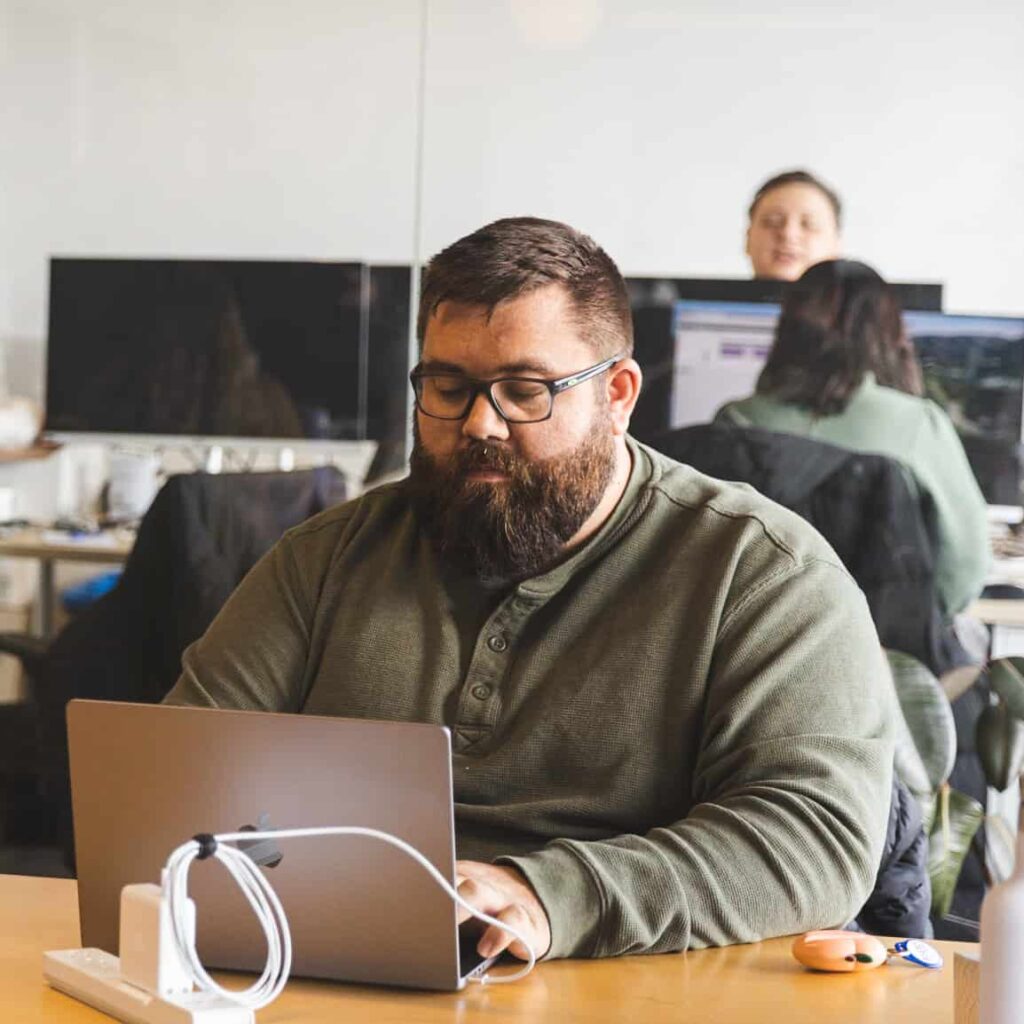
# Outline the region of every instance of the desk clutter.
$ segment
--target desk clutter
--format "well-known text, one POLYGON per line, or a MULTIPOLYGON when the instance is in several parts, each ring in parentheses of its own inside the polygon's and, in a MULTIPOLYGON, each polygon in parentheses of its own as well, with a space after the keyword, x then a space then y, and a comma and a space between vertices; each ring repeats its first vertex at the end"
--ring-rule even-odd
POLYGON ((879 939, 863 933, 839 930, 818 930, 803 934, 793 942, 792 952, 797 961, 813 970, 837 973, 847 973, 875 969, 889 962, 891 958, 897 958, 915 966, 930 969, 941 969, 945 963, 943 957, 934 947, 923 941, 915 939, 901 940, 888 947, 879 939))
POLYGON ((1019 599, 1024 597, 1024 530, 1020 524, 1014 526, 1002 524, 993 527, 990 537, 992 560, 985 596, 1004 599, 1019 599))

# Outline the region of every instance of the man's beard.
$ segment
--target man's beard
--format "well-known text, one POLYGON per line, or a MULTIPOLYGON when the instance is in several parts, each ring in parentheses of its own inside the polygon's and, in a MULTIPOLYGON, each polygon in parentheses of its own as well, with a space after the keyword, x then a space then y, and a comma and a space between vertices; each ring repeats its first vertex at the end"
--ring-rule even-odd
POLYGON ((424 450, 417 430, 411 462, 410 479, 418 511, 440 554, 490 586, 510 585, 536 575, 555 564, 563 555, 565 546, 596 508, 612 479, 615 462, 614 444, 605 416, 599 416, 586 437, 571 453, 543 461, 526 460, 502 444, 472 441, 441 463, 424 450), (499 483, 468 480, 468 472, 496 471, 507 477, 499 483))

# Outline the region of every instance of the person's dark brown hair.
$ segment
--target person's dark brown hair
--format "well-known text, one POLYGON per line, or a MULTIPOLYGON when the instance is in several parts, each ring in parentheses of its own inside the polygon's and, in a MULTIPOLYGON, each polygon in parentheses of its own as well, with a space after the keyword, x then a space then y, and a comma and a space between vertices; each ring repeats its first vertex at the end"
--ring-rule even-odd
POLYGON ((553 283, 561 284, 568 292, 582 337, 592 345, 597 356, 610 357, 616 353, 631 354, 633 346, 632 318, 626 285, 614 261, 588 236, 563 223, 528 217, 499 219, 456 241, 431 259, 424 273, 418 312, 417 335, 422 346, 428 320, 441 303, 448 301, 483 306, 490 312, 500 303, 553 283))
POLYGON ((837 192, 807 170, 797 169, 778 174, 769 179, 758 188, 748 209, 749 218, 753 220, 757 206, 764 197, 776 189, 791 184, 803 184, 811 186, 817 189, 825 196, 833 210, 837 227, 841 227, 842 204, 837 192))
POLYGON ((774 343, 757 383, 757 392, 825 416, 843 412, 867 372, 873 372, 879 384, 919 396, 923 392, 921 369, 903 324, 901 307, 891 287, 867 264, 849 260, 828 260, 815 265, 785 289, 774 343))

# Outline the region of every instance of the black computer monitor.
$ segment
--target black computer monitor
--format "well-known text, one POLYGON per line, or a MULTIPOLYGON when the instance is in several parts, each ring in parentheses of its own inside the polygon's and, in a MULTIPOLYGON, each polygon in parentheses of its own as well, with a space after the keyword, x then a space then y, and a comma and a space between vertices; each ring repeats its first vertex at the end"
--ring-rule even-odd
MULTIPOLYGON (((645 277, 628 277, 627 283, 633 308, 670 305, 679 300, 758 303, 781 303, 783 291, 788 282, 770 279, 645 277)), ((943 287, 941 283, 929 282, 889 282, 904 310, 942 311, 943 287)))
POLYGON ((1022 502, 1021 479, 1022 407, 1024 403, 1024 318, 957 316, 910 312, 904 316, 923 368, 926 395, 942 406, 952 419, 988 502, 993 505, 1021 506, 1022 502))
POLYGON ((409 272, 403 268, 373 268, 358 263, 264 260, 54 258, 51 262, 45 431, 52 436, 100 435, 234 441, 257 439, 274 442, 376 440, 405 434, 409 272))

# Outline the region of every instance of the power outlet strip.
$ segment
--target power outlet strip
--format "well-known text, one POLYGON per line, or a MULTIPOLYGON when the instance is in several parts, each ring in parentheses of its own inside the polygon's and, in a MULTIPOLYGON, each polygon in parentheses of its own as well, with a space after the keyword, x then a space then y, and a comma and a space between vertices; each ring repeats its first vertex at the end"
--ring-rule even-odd
POLYGON ((43 953, 43 975, 51 986, 128 1024, 255 1024, 253 1011, 214 994, 197 992, 165 999, 121 980, 119 958, 99 949, 71 949, 43 953))

